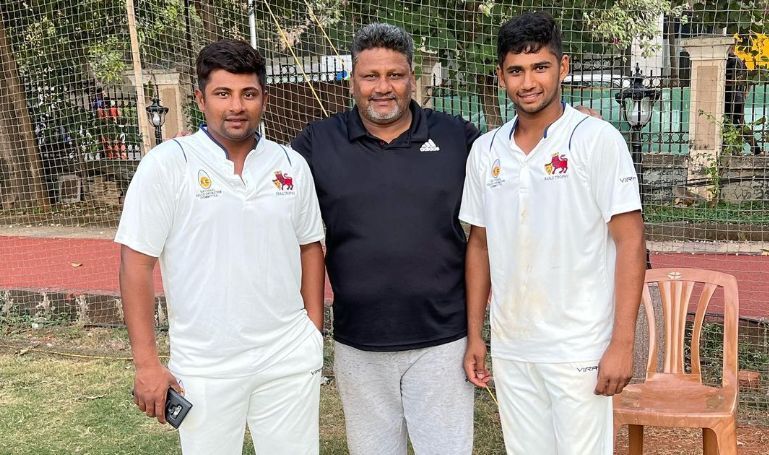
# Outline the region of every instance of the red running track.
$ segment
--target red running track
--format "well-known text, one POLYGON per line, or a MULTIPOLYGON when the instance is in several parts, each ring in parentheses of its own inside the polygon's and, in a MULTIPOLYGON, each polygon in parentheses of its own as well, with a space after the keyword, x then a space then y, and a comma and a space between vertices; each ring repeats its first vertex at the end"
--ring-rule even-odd
MULTIPOLYGON (((698 268, 715 270, 734 275, 737 279, 740 304, 739 316, 758 318, 769 318, 769 256, 738 254, 651 253, 652 266, 656 268, 679 267, 698 268)), ((722 298, 717 293, 708 309, 709 313, 721 313, 723 309, 722 298)))
MULTIPOLYGON (((119 285, 118 278, 120 246, 111 240, 0 236, 0 289, 16 289, 64 291, 71 293, 84 293, 114 295, 119 295, 119 285)), ((159 267, 156 267, 154 273, 156 295, 163 295, 163 290, 159 267)), ((331 290, 326 282, 326 298, 331 299, 331 290)))
MULTIPOLYGON (((110 240, 0 236, 0 289, 32 289, 64 291, 71 293, 85 293, 118 295, 119 246, 110 240)), ((651 259, 653 267, 688 267, 718 270, 735 275, 738 279, 740 298, 740 315, 751 317, 769 317, 769 256, 721 254, 652 253, 651 259)), ((163 293, 159 270, 155 270, 155 291, 158 295, 163 293)), ((330 286, 326 283, 325 296, 327 300, 332 298, 330 286)), ((719 312, 718 301, 715 306, 709 312, 719 312)))

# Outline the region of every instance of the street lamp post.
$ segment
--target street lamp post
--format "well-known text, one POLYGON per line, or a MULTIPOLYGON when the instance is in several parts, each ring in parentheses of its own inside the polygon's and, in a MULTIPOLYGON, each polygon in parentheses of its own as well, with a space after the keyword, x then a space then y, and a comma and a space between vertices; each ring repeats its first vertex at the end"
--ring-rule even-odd
POLYGON ((165 121, 165 117, 169 110, 167 107, 161 105, 157 93, 152 100, 152 104, 146 107, 146 111, 150 122, 153 126, 155 130, 155 146, 159 145, 162 141, 162 127, 165 121))
MULTIPOLYGON (((637 175, 642 206, 644 205, 643 156, 641 138, 641 131, 651 120, 654 102, 660 97, 660 91, 644 86, 642 73, 637 63, 630 87, 621 89, 615 96, 616 101, 621 105, 623 118, 631 126, 631 154, 637 175)), ((651 268, 649 253, 647 248, 647 269, 651 268)))

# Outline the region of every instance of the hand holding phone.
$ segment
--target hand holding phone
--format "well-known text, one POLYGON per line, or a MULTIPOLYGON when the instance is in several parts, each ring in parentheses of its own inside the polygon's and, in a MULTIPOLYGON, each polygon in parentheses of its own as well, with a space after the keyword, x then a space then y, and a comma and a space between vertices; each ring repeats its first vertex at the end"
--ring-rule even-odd
POLYGON ((173 389, 169 387, 165 405, 165 418, 168 423, 175 428, 178 428, 190 410, 193 406, 191 402, 186 399, 173 389))

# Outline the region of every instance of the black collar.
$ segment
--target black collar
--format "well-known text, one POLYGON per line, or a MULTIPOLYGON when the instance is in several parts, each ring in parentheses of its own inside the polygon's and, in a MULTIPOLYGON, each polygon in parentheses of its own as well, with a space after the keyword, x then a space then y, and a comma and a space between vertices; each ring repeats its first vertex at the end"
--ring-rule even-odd
MULTIPOLYGON (((429 135, 428 124, 425 112, 414 100, 411 100, 409 105, 412 115, 412 119, 410 127, 405 134, 408 134, 408 142, 412 143, 414 142, 423 143, 429 140, 429 135)), ((351 142, 366 136, 373 137, 366 129, 361 119, 359 110, 357 104, 349 114, 347 119, 348 137, 351 142)))

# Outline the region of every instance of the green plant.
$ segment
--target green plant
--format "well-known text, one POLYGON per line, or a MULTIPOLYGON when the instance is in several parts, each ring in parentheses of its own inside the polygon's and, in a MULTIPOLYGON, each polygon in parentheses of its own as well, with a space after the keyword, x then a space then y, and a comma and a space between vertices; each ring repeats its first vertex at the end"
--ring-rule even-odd
MULTIPOLYGON (((723 324, 719 322, 705 322, 702 327, 700 346, 701 369, 703 382, 712 385, 720 385, 723 366, 723 324)), ((756 371, 765 374, 769 373, 769 347, 754 342, 747 338, 740 338, 738 342, 738 369, 756 371)), ((690 352, 691 347, 687 344, 685 354, 688 363, 691 357, 690 352)), ((691 323, 687 328, 687 337, 691 336, 691 323)), ((763 395, 765 400, 766 393, 764 390, 763 395)))
POLYGON ((193 130, 197 130, 200 124, 205 122, 205 119, 197 104, 197 102, 193 99, 189 99, 184 105, 184 116, 186 120, 186 124, 189 129, 193 130))
POLYGON ((120 41, 117 36, 110 36, 104 40, 93 44, 87 49, 89 63, 94 73, 101 82, 107 85, 117 85, 122 81, 123 73, 127 70, 128 66, 123 58, 126 51, 126 43, 120 41))
POLYGON ((708 203, 694 204, 690 206, 658 205, 649 204, 645 209, 645 220, 650 223, 663 223, 687 221, 693 223, 701 223, 705 222, 718 223, 759 224, 769 224, 769 204, 765 201, 748 201, 740 203, 729 203, 720 201, 714 204, 708 203))
POLYGON ((741 370, 742 369, 765 372, 769 372, 769 352, 764 348, 758 347, 754 345, 745 343, 741 343, 738 349, 739 365, 741 370))
POLYGON ((716 205, 720 199, 721 193, 721 173, 722 155, 717 155, 716 157, 709 160, 707 165, 704 168, 705 173, 710 180, 711 186, 707 189, 711 194, 712 200, 716 205))
POLYGON ((609 9, 595 10, 584 14, 585 21, 592 30, 595 38, 610 42, 618 48, 623 50, 629 48, 634 41, 638 43, 643 55, 648 56, 659 51, 660 46, 655 40, 662 35, 660 16, 666 15, 675 18, 680 18, 682 24, 687 22, 687 17, 682 15, 684 9, 682 5, 674 6, 674 2, 663 0, 618 0, 609 9))
MULTIPOLYGON (((720 199, 722 187, 722 168, 725 157, 733 156, 742 154, 744 145, 747 143, 746 138, 754 134, 754 130, 766 123, 766 117, 763 116, 751 122, 740 124, 734 124, 726 115, 720 120, 710 113, 699 109, 698 114, 716 125, 720 128, 722 141, 720 153, 714 158, 710 159, 703 168, 704 173, 710 181, 711 185, 708 190, 711 194, 713 203, 717 203, 720 199)), ((763 132, 763 136, 767 136, 767 132, 763 132)))

